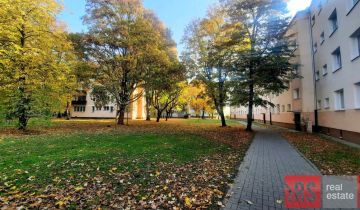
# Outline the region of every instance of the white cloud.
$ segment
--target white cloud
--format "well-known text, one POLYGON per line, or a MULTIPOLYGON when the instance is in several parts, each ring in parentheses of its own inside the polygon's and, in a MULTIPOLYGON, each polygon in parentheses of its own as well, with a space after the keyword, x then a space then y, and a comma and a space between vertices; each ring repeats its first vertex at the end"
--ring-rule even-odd
POLYGON ((288 8, 291 14, 294 15, 296 14, 296 12, 306 9, 310 4, 311 2, 311 0, 287 0, 288 2, 288 8))

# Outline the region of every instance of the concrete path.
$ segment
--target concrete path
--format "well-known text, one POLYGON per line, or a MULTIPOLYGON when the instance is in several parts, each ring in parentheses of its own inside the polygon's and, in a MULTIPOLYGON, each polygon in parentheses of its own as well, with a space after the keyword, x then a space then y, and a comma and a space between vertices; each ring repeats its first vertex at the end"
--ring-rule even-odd
POLYGON ((239 168, 239 172, 232 187, 229 192, 231 196, 226 202, 225 210, 243 210, 262 209, 266 210, 275 209, 284 209, 284 204, 280 202, 284 200, 283 190, 284 186, 283 180, 285 175, 320 175, 320 172, 308 161, 304 158, 285 140, 281 136, 275 129, 258 129, 255 137, 242 163, 239 168))

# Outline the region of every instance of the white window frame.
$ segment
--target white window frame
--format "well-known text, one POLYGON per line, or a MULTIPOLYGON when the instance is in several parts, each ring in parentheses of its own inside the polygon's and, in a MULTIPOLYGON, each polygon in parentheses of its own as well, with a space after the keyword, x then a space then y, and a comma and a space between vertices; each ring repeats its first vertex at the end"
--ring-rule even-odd
POLYGON ((330 99, 328 96, 326 99, 325 97, 324 103, 324 107, 325 109, 329 109, 330 107, 330 99))
POLYGON ((345 110, 345 100, 344 89, 340 89, 336 91, 335 92, 335 110, 337 111, 341 111, 345 110))
POLYGON ((360 82, 356 83, 355 84, 355 107, 356 109, 360 109, 360 82))
POLYGON ((328 73, 328 68, 326 63, 324 66, 323 64, 322 71, 323 76, 326 76, 328 73))
POLYGON ((336 50, 334 50, 332 54, 333 58, 333 72, 335 72, 340 69, 342 68, 342 59, 341 50, 339 46, 336 50))
POLYGON ((300 89, 296 88, 298 89, 294 89, 293 92, 293 99, 296 99, 294 100, 299 99, 300 99, 300 89))
POLYGON ((320 44, 322 45, 325 41, 325 35, 324 31, 323 31, 320 36, 320 44))
POLYGON ((336 30, 337 32, 338 26, 339 28, 338 24, 337 11, 335 8, 334 10, 331 14, 328 19, 330 24, 330 36, 332 36, 332 35, 336 30))
POLYGON ((351 45, 352 53, 351 51, 352 60, 356 59, 356 58, 360 57, 360 27, 350 36, 351 40, 351 45))

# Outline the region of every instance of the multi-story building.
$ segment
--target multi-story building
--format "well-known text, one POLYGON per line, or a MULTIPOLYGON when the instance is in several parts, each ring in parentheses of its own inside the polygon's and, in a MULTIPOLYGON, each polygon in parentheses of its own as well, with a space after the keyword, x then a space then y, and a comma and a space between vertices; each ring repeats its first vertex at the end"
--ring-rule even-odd
MULTIPOLYGON (((289 90, 277 96, 269 96, 275 107, 263 108, 255 107, 254 119, 269 122, 291 128, 312 130, 313 127, 324 133, 358 143, 360 143, 360 0, 313 0, 308 10, 298 12, 289 26, 288 33, 293 34, 297 43, 294 62, 300 64, 296 71, 302 76, 292 81, 289 90)), ((231 111, 232 118, 246 118, 247 112, 246 107, 233 107, 231 111)))
MULTIPOLYGON (((108 105, 101 107, 96 107, 94 101, 91 96, 91 90, 83 90, 78 95, 73 97, 72 106, 70 111, 71 117, 76 118, 116 118, 117 107, 115 103, 111 101, 108 105)), ((144 95, 134 102, 130 104, 126 113, 125 114, 125 118, 134 119, 145 119, 146 117, 145 107, 146 103, 144 95)), ((141 91, 137 89, 136 91, 141 91)), ((133 94, 137 94, 136 92, 133 94)))

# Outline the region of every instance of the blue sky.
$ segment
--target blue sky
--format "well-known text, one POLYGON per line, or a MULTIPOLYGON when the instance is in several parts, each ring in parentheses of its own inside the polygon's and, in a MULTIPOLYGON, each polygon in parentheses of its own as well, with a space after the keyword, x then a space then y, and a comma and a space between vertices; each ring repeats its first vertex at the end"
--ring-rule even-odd
MULTIPOLYGON (((178 44, 179 51, 181 51, 183 47, 179 44, 183 35, 185 27, 194 19, 204 17, 209 6, 219 1, 217 0, 144 0, 145 7, 153 10, 164 23, 172 30, 174 39, 178 44)), ((60 20, 66 23, 70 32, 81 32, 86 31, 86 27, 82 23, 81 17, 85 14, 85 0, 64 0, 64 10, 59 17, 60 20)), ((293 14, 295 14, 297 10, 301 10, 307 7, 311 0, 289 0, 288 4, 290 12, 293 14)))

